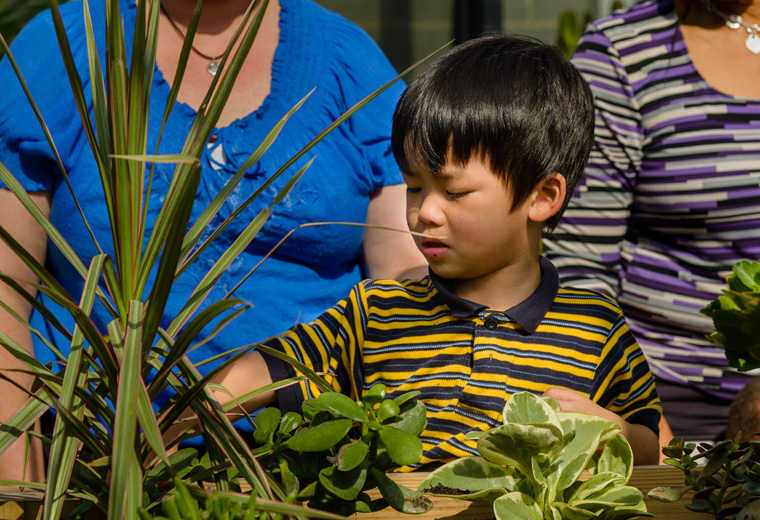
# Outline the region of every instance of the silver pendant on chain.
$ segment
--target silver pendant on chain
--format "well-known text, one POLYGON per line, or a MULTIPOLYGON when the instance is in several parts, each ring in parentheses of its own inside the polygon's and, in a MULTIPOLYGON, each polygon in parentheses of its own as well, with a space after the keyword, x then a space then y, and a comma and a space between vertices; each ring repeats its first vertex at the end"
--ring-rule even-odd
MULTIPOLYGON (((207 67, 207 71, 211 76, 215 76, 217 72, 219 67, 219 63, 214 60, 210 63, 209 63, 207 67)), ((755 34, 755 38, 757 39, 757 37, 755 34)))
POLYGON ((757 33, 758 32, 752 31, 748 31, 749 33, 745 43, 747 49, 754 54, 760 54, 760 38, 757 33))

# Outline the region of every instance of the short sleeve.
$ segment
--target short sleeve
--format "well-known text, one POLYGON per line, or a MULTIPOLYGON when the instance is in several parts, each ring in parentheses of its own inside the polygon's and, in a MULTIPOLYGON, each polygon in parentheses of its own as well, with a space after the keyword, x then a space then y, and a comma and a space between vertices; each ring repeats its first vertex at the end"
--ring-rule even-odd
POLYGON ((610 330, 600 358, 592 394, 592 399, 600 405, 617 414, 630 423, 643 424, 657 433, 659 420, 662 412, 659 398, 656 392, 654 379, 650 371, 646 358, 628 327, 623 315, 620 311, 618 318, 610 330))
MULTIPOLYGON (((354 105, 373 92, 396 78, 398 74, 380 49, 372 39, 358 27, 348 22, 337 24, 333 35, 335 51, 332 58, 337 61, 332 68, 348 108, 354 105)), ((352 133, 364 148, 366 158, 371 167, 373 192, 387 185, 399 184, 403 182, 402 176, 392 153, 390 144, 392 117, 397 103, 405 87, 404 81, 400 79, 362 108, 348 120, 352 133)))
MULTIPOLYGON (((82 123, 71 90, 56 37, 51 14, 49 9, 35 17, 18 35, 11 46, 11 52, 52 136, 56 147, 66 169, 76 160, 83 146, 88 146, 82 130, 82 123)), ((7 56, 0 63, 0 83, 3 93, 0 97, 0 161, 19 181, 27 191, 51 190, 56 186, 59 170, 49 144, 8 58, 7 56)), ((67 31, 75 62, 79 70, 85 70, 87 66, 86 43, 84 39, 82 3, 75 1, 60 6, 62 19, 67 31)), ((88 105, 91 99, 89 83, 85 76, 83 87, 88 105)))
MULTIPOLYGON (((358 400, 363 385, 361 355, 366 323, 362 317, 367 315, 362 310, 366 302, 363 285, 356 285, 350 295, 342 300, 311 323, 298 325, 281 335, 265 342, 265 346, 275 349, 293 358, 311 370, 319 374, 337 391, 358 400)), ((282 411, 300 411, 302 400, 318 396, 320 391, 312 382, 306 380, 297 385, 292 385, 278 391, 277 396, 282 411)), ((299 374, 289 363, 270 355, 263 355, 274 382, 299 374)))

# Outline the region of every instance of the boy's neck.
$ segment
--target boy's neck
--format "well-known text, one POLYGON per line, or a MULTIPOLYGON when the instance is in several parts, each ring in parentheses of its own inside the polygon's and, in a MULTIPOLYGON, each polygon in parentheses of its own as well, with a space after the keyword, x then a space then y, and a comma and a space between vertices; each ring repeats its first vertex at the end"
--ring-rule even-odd
POLYGON ((534 257, 526 258, 519 262, 483 276, 470 279, 449 279, 447 284, 450 290, 459 297, 492 309, 507 310, 529 298, 540 284, 542 275, 538 255, 534 257))

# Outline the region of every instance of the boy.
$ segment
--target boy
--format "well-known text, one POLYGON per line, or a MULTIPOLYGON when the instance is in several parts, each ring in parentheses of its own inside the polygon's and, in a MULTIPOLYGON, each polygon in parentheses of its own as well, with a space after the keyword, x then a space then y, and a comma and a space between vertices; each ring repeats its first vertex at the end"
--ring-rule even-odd
MULTIPOLYGON (((267 342, 326 376, 331 386, 357 400, 375 383, 384 383, 392 394, 419 389, 428 411, 428 425, 421 437, 425 453, 419 465, 477 453, 473 442, 464 439, 466 432, 500 425, 503 405, 512 393, 523 390, 558 398, 563 410, 587 412, 620 421, 639 465, 658 463, 657 423, 661 412, 649 368, 618 307, 608 298, 593 292, 559 287, 556 269, 539 255, 542 230, 556 225, 588 158, 593 132, 593 104, 590 91, 579 73, 551 47, 524 38, 491 36, 461 44, 422 73, 403 94, 394 116, 392 146, 407 185, 407 217, 415 241, 430 264, 430 276, 418 281, 368 280, 356 286, 350 295, 311 324, 298 326, 267 342)), ((255 351, 229 367, 217 380, 235 396, 296 374, 290 364, 255 351)), ((301 401, 316 394, 312 385, 306 381, 277 391, 277 398, 283 411, 300 410, 301 401)), ((275 401, 272 391, 246 404, 248 411, 275 401)))

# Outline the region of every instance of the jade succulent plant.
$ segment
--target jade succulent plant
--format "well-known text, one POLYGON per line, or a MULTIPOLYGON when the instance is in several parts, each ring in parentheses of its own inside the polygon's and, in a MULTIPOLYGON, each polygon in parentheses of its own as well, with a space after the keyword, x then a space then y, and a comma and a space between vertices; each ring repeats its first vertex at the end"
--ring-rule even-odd
POLYGON ((629 444, 620 432, 620 425, 599 417, 578 413, 562 412, 556 399, 539 397, 527 392, 521 392, 512 396, 503 410, 503 424, 471 437, 479 437, 477 447, 480 456, 457 459, 435 470, 419 486, 419 491, 433 495, 493 504, 495 518, 502 520, 624 519, 648 516, 641 491, 626 485, 633 469, 633 455, 629 444), (585 471, 589 478, 581 481, 585 471))
POLYGON ((680 499, 688 492, 693 491, 692 500, 686 506, 690 511, 709 513, 720 519, 733 520, 747 520, 760 518, 760 441, 748 441, 740 443, 736 440, 725 440, 713 445, 702 443, 686 443, 682 438, 675 438, 662 452, 669 457, 663 461, 683 471, 685 479, 683 486, 658 487, 651 490, 648 494, 651 498, 665 502, 672 502, 680 499))
POLYGON ((742 260, 733 267, 732 273, 727 278, 727 287, 721 296, 712 301, 700 312, 712 318, 715 329, 707 338, 725 349, 729 365, 741 371, 745 371, 760 367, 760 262, 746 260, 742 260))

